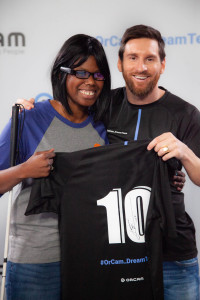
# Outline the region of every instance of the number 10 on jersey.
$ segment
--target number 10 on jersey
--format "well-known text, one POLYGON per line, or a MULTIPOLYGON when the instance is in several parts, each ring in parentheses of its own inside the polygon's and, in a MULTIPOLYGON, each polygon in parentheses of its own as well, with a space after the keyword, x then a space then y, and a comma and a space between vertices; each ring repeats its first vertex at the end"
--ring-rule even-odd
MULTIPOLYGON (((150 199, 151 191, 150 187, 143 186, 139 186, 134 188, 126 194, 124 201, 124 208, 125 214, 126 228, 127 234, 131 241, 138 243, 145 243, 145 230, 146 218, 150 199)), ((103 198, 97 201, 97 206, 105 206, 107 215, 108 237, 110 244, 125 243, 125 230, 123 210, 123 205, 121 189, 114 189, 103 198)))

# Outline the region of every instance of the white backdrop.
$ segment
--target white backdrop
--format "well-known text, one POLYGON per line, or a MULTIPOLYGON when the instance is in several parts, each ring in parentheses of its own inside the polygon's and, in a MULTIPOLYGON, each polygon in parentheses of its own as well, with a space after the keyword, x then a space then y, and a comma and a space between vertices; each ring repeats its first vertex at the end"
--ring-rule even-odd
MULTIPOLYGON (((196 106, 200 109, 199 93, 200 79, 199 73, 200 65, 200 0, 168 0, 164 1, 156 0, 122 0, 78 0, 74 1, 64 0, 36 0, 32 1, 22 0, 0 0, 0 89, 1 93, 0 106, 0 132, 11 115, 11 106, 15 99, 22 97, 28 98, 33 97, 39 98, 41 93, 52 94, 49 76, 50 68, 55 56, 65 40, 74 34, 83 33, 97 37, 103 44, 108 57, 112 76, 112 87, 123 86, 123 80, 116 66, 119 41, 126 28, 138 24, 147 24, 160 30, 166 41, 167 64, 165 72, 162 76, 160 83, 169 90, 196 106)), ((186 194, 186 208, 196 225, 198 246, 200 250, 200 220, 199 216, 200 206, 200 189, 188 181, 184 189, 186 194)), ((0 265, 3 258, 3 250, 7 203, 7 196, 3 196, 0 202, 0 265)))

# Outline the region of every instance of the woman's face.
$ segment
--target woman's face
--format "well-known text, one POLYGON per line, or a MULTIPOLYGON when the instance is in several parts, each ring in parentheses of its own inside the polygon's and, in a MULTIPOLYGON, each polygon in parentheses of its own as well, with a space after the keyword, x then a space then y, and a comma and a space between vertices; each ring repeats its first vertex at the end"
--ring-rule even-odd
MULTIPOLYGON (((104 81, 98 81, 94 79, 92 75, 87 79, 80 79, 73 75, 68 74, 67 77, 66 82, 66 86, 68 97, 68 102, 70 107, 72 111, 73 112, 77 111, 77 109, 82 111, 84 107, 84 109, 93 105, 96 101, 100 94, 102 90, 104 85, 104 81)), ((78 67, 72 70, 82 70, 87 71, 92 73, 99 72, 100 72, 95 59, 94 56, 90 56, 85 62, 78 67)))

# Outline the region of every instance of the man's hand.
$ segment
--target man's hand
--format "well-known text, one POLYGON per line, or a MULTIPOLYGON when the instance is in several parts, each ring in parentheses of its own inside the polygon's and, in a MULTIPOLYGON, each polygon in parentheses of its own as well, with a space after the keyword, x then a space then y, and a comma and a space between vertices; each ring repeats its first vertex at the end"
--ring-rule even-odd
POLYGON ((17 102, 16 100, 15 104, 19 104, 23 105, 24 109, 31 110, 33 107, 34 109, 35 100, 34 98, 30 98, 29 100, 24 99, 20 98, 22 99, 17 99, 17 102))
POLYGON ((158 156, 161 156, 164 161, 166 161, 171 158, 174 157, 180 160, 182 160, 183 159, 186 148, 186 145, 176 138, 172 133, 168 132, 167 132, 153 139, 149 144, 147 148, 149 150, 153 149, 157 152, 158 156))
POLYGON ((185 178, 185 174, 181 171, 176 171, 176 172, 172 179, 174 187, 175 186, 177 190, 178 191, 182 191, 183 188, 186 180, 185 178))
POLYGON ((168 132, 167 132, 155 138, 151 141, 147 147, 147 150, 150 150, 154 148, 158 155, 162 157, 163 161, 166 161, 174 157, 181 161, 181 162, 185 169, 188 175, 193 182, 195 184, 199 186, 200 186, 200 158, 196 156, 194 152, 185 144, 176 138, 172 133, 168 132))

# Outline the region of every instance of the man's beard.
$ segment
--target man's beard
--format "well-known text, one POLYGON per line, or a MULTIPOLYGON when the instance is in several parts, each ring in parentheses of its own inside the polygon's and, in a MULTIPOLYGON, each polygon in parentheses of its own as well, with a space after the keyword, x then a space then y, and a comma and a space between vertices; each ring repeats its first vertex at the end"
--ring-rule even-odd
MULTIPOLYGON (((145 88, 140 88, 136 87, 134 82, 133 81, 129 76, 129 78, 125 75, 124 71, 122 71, 123 75, 125 81, 127 86, 132 94, 137 97, 141 100, 145 99, 153 90, 157 84, 158 81, 160 77, 160 75, 159 73, 155 75, 155 77, 149 82, 148 83, 145 88)), ((148 74, 142 73, 140 74, 136 74, 139 76, 148 76, 148 74)))

